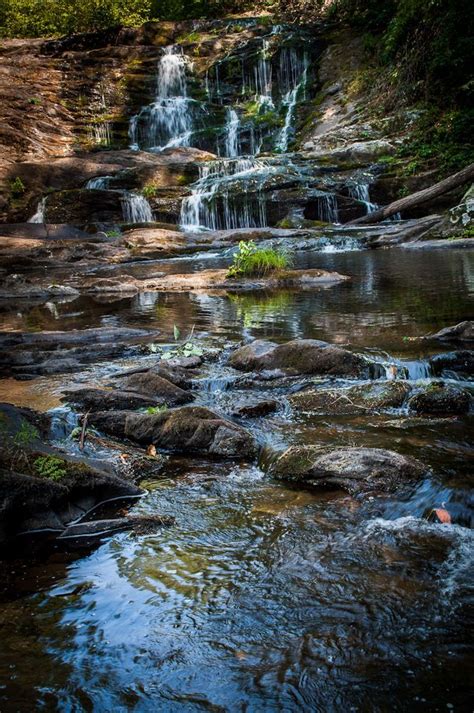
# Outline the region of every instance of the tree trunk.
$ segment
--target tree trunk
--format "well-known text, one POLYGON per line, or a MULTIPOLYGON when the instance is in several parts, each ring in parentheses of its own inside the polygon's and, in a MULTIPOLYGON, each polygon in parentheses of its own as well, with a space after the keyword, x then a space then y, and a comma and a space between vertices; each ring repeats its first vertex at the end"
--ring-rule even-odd
POLYGON ((464 184, 474 180, 474 162, 462 170, 437 183, 432 186, 395 201, 390 204, 375 211, 350 222, 349 225, 371 224, 379 222, 397 213, 413 208, 417 207, 427 201, 444 194, 464 184))

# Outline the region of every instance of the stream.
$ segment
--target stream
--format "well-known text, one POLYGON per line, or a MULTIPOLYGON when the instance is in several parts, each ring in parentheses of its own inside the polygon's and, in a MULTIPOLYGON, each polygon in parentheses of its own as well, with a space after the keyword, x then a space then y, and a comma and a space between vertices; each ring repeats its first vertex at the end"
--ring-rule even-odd
MULTIPOLYGON (((131 514, 172 516, 176 523, 147 534, 117 533, 75 553, 57 545, 3 561, 0 576, 0 710, 216 713, 469 711, 469 605, 472 601, 472 412, 448 416, 414 414, 406 405, 341 414, 296 410, 288 397, 308 387, 343 389, 369 380, 309 375, 261 378, 229 367, 229 356, 235 348, 258 338, 281 343, 297 339, 323 340, 369 358, 378 368, 369 375, 384 382, 395 376, 415 389, 440 379, 473 395, 473 377, 435 357, 462 346, 424 340, 424 336, 471 318, 474 313, 474 260, 470 249, 428 249, 409 243, 388 249, 368 250, 360 238, 365 229, 327 237, 320 223, 343 223, 377 209, 370 188, 384 166, 311 161, 294 151, 299 104, 316 96, 314 68, 320 48, 307 35, 267 25, 204 66, 198 53, 186 55, 179 44, 160 49, 149 103, 130 111, 126 156, 133 166, 117 163, 112 174, 84 176, 72 199, 54 191, 40 197, 30 223, 65 223, 74 202, 110 200, 112 208, 94 220, 101 239, 87 244, 92 255, 73 255, 76 237, 65 243, 63 264, 48 249, 21 262, 14 279, 47 278, 50 297, 30 296, 0 299, 0 332, 40 333, 115 327, 157 330, 156 341, 132 352, 39 377, 30 362, 15 361, 16 377, 0 377, 0 400, 50 413, 52 444, 80 456, 75 436, 81 411, 63 402, 62 393, 73 386, 110 386, 107 380, 125 369, 155 366, 161 353, 187 338, 206 355, 192 381, 193 405, 203 406, 251 431, 259 450, 254 462, 211 459, 210 455, 168 454, 159 475, 141 480, 145 494, 132 505, 131 514), (237 243, 218 243, 193 254, 185 241, 213 230, 249 229, 281 226, 313 226, 310 238, 276 230, 258 245, 280 245, 291 253, 294 270, 323 269, 351 279, 305 289, 153 291, 83 290, 82 278, 146 278, 230 267, 237 243), (428 469, 419 481, 389 494, 361 496, 288 484, 271 477, 267 466, 290 445, 382 448, 419 459, 428 469), (171 232, 169 257, 154 260, 122 242, 138 225, 138 231, 171 232), (246 418, 237 408, 263 400, 277 402, 271 413, 246 418), (149 164, 137 169, 144 151, 157 157, 156 176, 172 167, 156 186, 149 164), (202 152, 188 177, 181 163, 188 149, 202 152), (435 508, 447 509, 453 521, 442 525, 427 518, 435 508), (185 246, 172 250, 178 229, 185 246)), ((86 453, 106 461, 110 454, 86 438, 86 453)))
MULTIPOLYGON (((472 553, 469 431, 469 419, 410 418, 401 412, 338 417, 295 415, 288 408, 254 421, 250 426, 265 451, 297 443, 355 444, 389 448, 418 457, 435 471, 405 495, 362 500, 294 488, 272 480, 259 466, 171 457, 159 479, 147 483, 148 493, 134 508, 135 512, 175 515, 176 525, 152 535, 116 534, 88 555, 54 552, 38 561, 13 561, 2 565, 2 645, 0 656, 2 710, 27 710, 34 699, 38 710, 234 711, 313 710, 467 710, 468 640, 469 569, 472 553), (454 525, 438 526, 421 519, 425 510, 444 503, 454 517, 454 525)), ((411 380, 430 377, 429 358, 437 349, 410 339, 472 315, 474 292, 472 256, 464 250, 389 250, 300 254, 300 264, 351 273, 352 282, 320 291, 229 294, 142 294, 126 299, 80 297, 72 300, 2 305, 1 328, 36 331, 122 325, 159 327, 163 344, 170 341, 175 323, 184 335, 194 327, 195 341, 224 349, 217 361, 206 366, 196 386, 198 402, 224 413, 249 397, 249 389, 239 387, 224 358, 231 346, 256 337, 284 341, 301 336, 327 340, 407 368, 411 380)), ((85 382, 137 362, 137 358, 99 364, 80 373, 0 383, 3 399, 40 409, 57 408, 61 390, 70 383, 85 382)), ((197 269, 226 260, 217 254, 157 262, 156 269, 197 269)), ((283 399, 297 385, 278 387, 269 382, 260 386, 257 395, 283 399)))

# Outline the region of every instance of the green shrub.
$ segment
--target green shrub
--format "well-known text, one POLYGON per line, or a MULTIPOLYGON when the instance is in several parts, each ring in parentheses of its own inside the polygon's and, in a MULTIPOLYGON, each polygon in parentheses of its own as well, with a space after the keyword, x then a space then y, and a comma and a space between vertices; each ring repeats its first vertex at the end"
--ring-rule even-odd
POLYGON ((36 458, 33 465, 36 472, 39 476, 50 480, 57 481, 64 477, 67 473, 65 466, 65 461, 55 456, 48 455, 50 456, 40 456, 36 458))
POLYGON ((157 189, 155 185, 151 184, 147 184, 141 189, 141 193, 146 199, 151 198, 155 196, 157 191, 157 189))
POLYGON ((148 414, 157 414, 165 412, 168 410, 168 406, 165 404, 162 405, 147 407, 145 411, 148 414))
POLYGON ((10 189, 13 196, 20 196, 24 194, 26 189, 25 185, 20 177, 16 177, 10 181, 10 189))
POLYGON ((289 256, 283 251, 270 248, 257 248, 256 244, 252 241, 246 242, 240 241, 238 251, 234 254, 233 262, 228 271, 228 278, 241 277, 263 277, 273 272, 277 272, 285 269, 289 267, 291 263, 289 256))

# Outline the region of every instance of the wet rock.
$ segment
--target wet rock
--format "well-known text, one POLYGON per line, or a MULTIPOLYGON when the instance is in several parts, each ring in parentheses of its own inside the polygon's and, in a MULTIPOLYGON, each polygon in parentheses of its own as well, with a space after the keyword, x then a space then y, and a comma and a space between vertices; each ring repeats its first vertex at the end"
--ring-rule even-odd
POLYGON ((277 411, 279 407, 279 403, 275 400, 271 399, 267 399, 253 403, 245 404, 234 410, 233 415, 248 418, 257 418, 271 414, 277 411))
MULTIPOLYGON (((142 394, 146 394, 157 403, 172 406, 182 405, 193 400, 193 395, 173 383, 167 379, 150 370, 149 371, 128 376, 120 381, 120 386, 127 391, 133 391, 142 394)), ((125 406, 119 406, 115 408, 128 408, 125 406)))
POLYGON ((110 390, 95 388, 79 388, 64 391, 64 396, 62 400, 69 403, 78 404, 88 410, 95 410, 104 408, 111 409, 122 410, 145 408, 159 405, 159 399, 141 394, 131 390, 110 390))
POLYGON ((224 269, 210 269, 192 273, 176 274, 169 274, 159 273, 152 278, 146 279, 138 279, 129 275, 121 274, 112 278, 98 277, 94 276, 85 278, 79 277, 74 284, 75 288, 86 293, 122 293, 133 294, 143 292, 165 291, 207 291, 212 290, 239 291, 265 289, 288 288, 294 288, 309 289, 328 286, 349 280, 349 277, 338 273, 315 269, 309 270, 292 270, 277 272, 264 277, 228 278, 228 271, 224 269))
POLYGON ((288 400, 293 408, 300 411, 318 412, 332 414, 355 414, 382 409, 400 408, 405 400, 411 389, 410 385, 402 381, 388 381, 380 382, 376 381, 369 384, 359 385, 342 389, 321 389, 298 392, 290 396, 288 400))
POLYGON ((141 489, 109 473, 99 471, 84 463, 74 462, 59 452, 55 456, 60 458, 67 473, 58 480, 5 470, 2 471, 0 479, 0 510, 2 514, 0 530, 0 542, 4 542, 19 533, 30 530, 50 529, 62 532, 68 523, 100 503, 116 498, 135 498, 143 493, 141 489))
POLYGON ((159 333, 155 330, 148 330, 124 328, 105 328, 99 329, 72 330, 68 332, 40 332, 36 333, 14 332, 0 334, 0 371, 16 375, 32 375, 62 373, 77 371, 81 369, 83 365, 118 356, 127 352, 140 350, 142 346, 154 340, 159 333))
POLYGON ((367 165, 373 163, 382 156, 391 155, 395 153, 396 147, 386 139, 375 139, 367 141, 357 141, 344 146, 328 150, 318 148, 317 142, 307 142, 303 147, 305 151, 304 156, 308 158, 317 159, 327 162, 343 163, 347 165, 367 165))
POLYGON ((341 448, 333 450, 316 446, 294 446, 285 451, 271 467, 270 472, 275 478, 303 484, 326 490, 343 490, 352 495, 372 493, 390 493, 407 484, 418 481, 429 469, 417 460, 385 449, 369 448, 341 448))
POLYGON ((474 341, 474 321, 468 321, 466 320, 453 326, 447 327, 440 330, 432 335, 428 335, 425 339, 453 342, 470 342, 474 341))
POLYGON ((444 415, 459 415, 469 412, 470 400, 468 393, 462 389, 440 383, 433 382, 427 386, 421 388, 409 399, 408 405, 411 410, 421 414, 444 415))
POLYGON ((323 374, 349 377, 362 375, 369 365, 363 358, 349 351, 318 340, 302 339, 288 342, 280 345, 270 342, 259 340, 238 349, 232 354, 228 363, 235 368, 246 371, 252 370, 279 369, 295 374, 323 374))
POLYGON ((167 516, 152 515, 148 516, 136 516, 130 515, 125 517, 110 519, 88 521, 70 525, 61 533, 57 539, 58 544, 67 545, 68 549, 75 549, 89 546, 117 532, 132 531, 136 534, 150 534, 156 532, 164 526, 169 526, 175 523, 174 518, 167 516))
POLYGON ((440 375, 445 372, 447 373, 452 372, 466 376, 470 376, 474 374, 474 351, 470 350, 460 350, 451 352, 439 354, 433 357, 430 361, 433 371, 436 375, 440 375))
POLYGON ((210 456, 241 459, 252 458, 256 452, 256 444, 251 434, 241 427, 225 419, 206 408, 190 406, 154 414, 137 414, 124 411, 115 412, 111 411, 99 412, 90 415, 89 422, 100 430, 124 437, 145 445, 153 444, 158 448, 184 454, 195 453, 210 456))

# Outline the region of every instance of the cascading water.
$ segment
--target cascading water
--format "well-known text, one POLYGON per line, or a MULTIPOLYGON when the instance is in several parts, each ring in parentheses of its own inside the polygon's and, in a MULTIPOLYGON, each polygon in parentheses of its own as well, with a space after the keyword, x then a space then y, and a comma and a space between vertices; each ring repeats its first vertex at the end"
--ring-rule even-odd
POLYGON ((98 176, 100 177, 95 177, 86 182, 85 188, 88 190, 107 190, 110 184, 111 176, 98 176))
POLYGON ((278 136, 276 143, 275 148, 281 152, 287 151, 291 132, 294 111, 300 93, 304 92, 307 80, 307 73, 309 64, 306 52, 301 58, 294 48, 283 50, 280 55, 279 84, 282 94, 282 104, 286 107, 285 122, 278 136))
POLYGON ((153 104, 143 108, 139 114, 132 117, 129 127, 129 135, 132 149, 144 148, 148 150, 159 150, 173 146, 188 146, 192 135, 193 121, 193 110, 196 104, 187 94, 187 86, 186 73, 190 63, 179 47, 171 46, 165 49, 158 65, 158 70, 155 100, 153 104))
POLYGON ((353 183, 348 188, 349 195, 359 202, 364 204, 366 209, 366 214, 369 214, 373 212, 378 209, 379 205, 370 201, 370 189, 368 183, 353 183))
POLYGON ((154 219, 150 204, 144 196, 139 194, 127 191, 123 191, 121 201, 124 221, 128 223, 150 223, 154 221, 154 219))
POLYGON ((45 210, 47 197, 42 197, 39 202, 37 208, 36 212, 29 218, 27 222, 30 223, 41 224, 45 223, 45 210))
POLYGON ((263 162, 250 157, 231 160, 214 161, 200 167, 200 178, 194 185, 192 194, 183 200, 181 210, 181 225, 184 230, 198 230, 204 228, 215 230, 251 227, 262 227, 267 224, 265 195, 261 189, 263 180, 268 173, 268 166, 263 162))
POLYGON ((236 111, 231 108, 227 108, 227 120, 224 129, 224 137, 225 141, 224 146, 224 155, 233 158, 239 156, 239 132, 240 120, 236 111))
POLYGON ((329 223, 338 223, 338 204, 336 195, 332 193, 326 193, 322 191, 317 191, 314 196, 316 202, 317 212, 317 219, 329 223))

